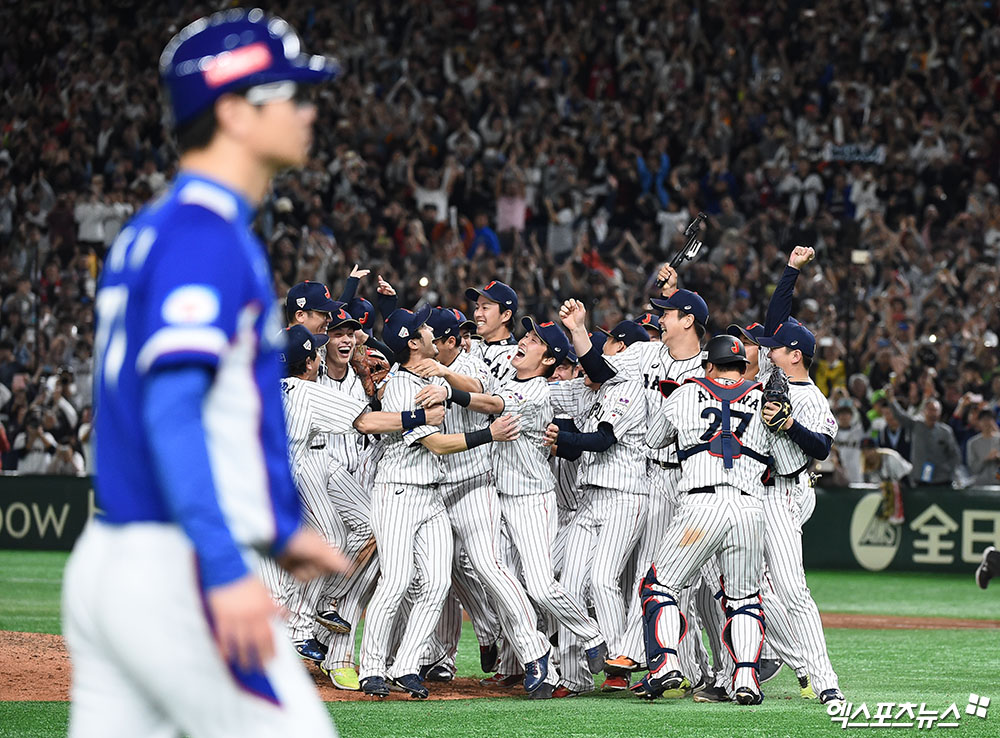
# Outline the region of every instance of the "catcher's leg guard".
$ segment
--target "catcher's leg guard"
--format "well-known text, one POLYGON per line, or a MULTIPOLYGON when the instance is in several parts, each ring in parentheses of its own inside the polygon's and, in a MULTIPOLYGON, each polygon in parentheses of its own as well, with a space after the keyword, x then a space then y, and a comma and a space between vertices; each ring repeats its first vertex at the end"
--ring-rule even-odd
POLYGON ((764 615, 759 592, 750 597, 727 601, 727 620, 723 629, 722 638, 734 662, 733 688, 748 687, 759 693, 759 662, 765 631, 764 615))
POLYGON ((680 610, 674 594, 660 584, 656 577, 655 567, 651 567, 641 583, 640 595, 643 612, 643 628, 647 663, 651 677, 662 676, 672 671, 679 671, 680 666, 677 654, 677 646, 687 631, 687 622, 680 610))

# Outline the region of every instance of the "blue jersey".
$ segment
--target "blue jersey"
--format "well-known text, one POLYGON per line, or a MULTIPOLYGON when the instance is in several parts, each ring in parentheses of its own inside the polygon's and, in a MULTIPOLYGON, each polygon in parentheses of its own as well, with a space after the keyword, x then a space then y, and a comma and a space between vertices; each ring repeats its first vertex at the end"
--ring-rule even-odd
MULTIPOLYGON (((254 212, 246 199, 222 185, 199 176, 182 174, 166 194, 140 212, 122 231, 108 252, 97 300, 94 397, 97 500, 106 522, 117 524, 147 521, 180 523, 199 550, 212 547, 230 535, 236 546, 278 551, 299 524, 300 505, 289 470, 284 420, 279 385, 282 326, 265 249, 249 228, 254 212), (207 367, 213 375, 202 405, 201 418, 211 482, 199 495, 212 496, 181 500, 157 472, 149 437, 144 430, 144 404, 152 400, 145 392, 160 369, 185 366, 207 367), (194 533, 186 518, 192 501, 199 507, 202 518, 194 533)), ((176 462, 182 473, 189 462, 180 452, 176 462)))

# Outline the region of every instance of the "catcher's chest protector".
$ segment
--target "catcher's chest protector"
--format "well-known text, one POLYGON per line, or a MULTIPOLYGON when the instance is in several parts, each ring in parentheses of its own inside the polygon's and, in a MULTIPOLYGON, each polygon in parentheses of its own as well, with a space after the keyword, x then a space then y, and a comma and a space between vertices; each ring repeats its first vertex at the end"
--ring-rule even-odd
MULTIPOLYGON (((722 457, 725 469, 733 469, 734 460, 743 454, 744 449, 740 440, 751 420, 753 414, 742 411, 732 411, 730 405, 746 396, 750 391, 761 386, 759 383, 743 380, 733 385, 718 384, 707 378, 691 378, 685 381, 697 384, 719 402, 721 407, 705 407, 701 416, 711 420, 709 428, 701 438, 702 443, 690 448, 677 451, 680 462, 699 452, 706 451, 713 456, 722 457), (738 426, 733 430, 732 423, 734 416, 738 421, 738 426)), ((754 452, 749 454, 756 458, 760 455, 754 452)))

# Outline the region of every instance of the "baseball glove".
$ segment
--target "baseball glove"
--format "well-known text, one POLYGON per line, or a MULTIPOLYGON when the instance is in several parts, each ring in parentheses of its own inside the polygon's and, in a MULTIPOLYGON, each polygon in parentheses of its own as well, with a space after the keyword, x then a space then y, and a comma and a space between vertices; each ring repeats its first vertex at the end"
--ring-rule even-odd
POLYGON ((778 411, 770 420, 764 419, 762 413, 762 419, 766 427, 773 432, 778 432, 792 413, 792 407, 790 401, 788 379, 784 372, 776 366, 772 371, 763 390, 764 404, 771 403, 777 403, 780 407, 778 411))
POLYGON ((370 397, 374 397, 379 383, 384 380, 390 369, 389 363, 382 352, 359 345, 355 349, 350 362, 352 367, 358 375, 362 383, 365 393, 370 397))

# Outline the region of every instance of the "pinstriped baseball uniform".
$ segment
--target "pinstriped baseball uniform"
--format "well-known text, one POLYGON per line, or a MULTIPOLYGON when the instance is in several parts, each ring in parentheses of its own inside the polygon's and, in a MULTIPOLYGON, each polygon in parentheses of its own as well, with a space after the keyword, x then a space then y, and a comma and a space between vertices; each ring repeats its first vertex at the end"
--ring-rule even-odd
MULTIPOLYGON (((371 525, 378 545, 382 575, 370 602, 361 647, 360 677, 381 676, 397 677, 417 673, 422 650, 437 622, 450 586, 453 549, 453 539, 439 486, 444 476, 444 468, 440 458, 420 443, 421 439, 440 431, 437 427, 424 425, 410 430, 385 434, 385 451, 376 471, 372 499, 371 525), (403 599, 416 575, 421 583, 412 601, 412 607, 390 674, 387 670, 388 650, 392 626, 403 599)), ((415 396, 424 385, 443 382, 438 379, 422 379, 401 368, 386 384, 382 402, 385 412, 404 412, 416 407, 415 396)))
POLYGON ((514 357, 517 347, 517 340, 510 334, 507 338, 496 342, 472 341, 470 355, 483 361, 487 365, 496 387, 515 375, 515 370, 509 361, 514 357))
POLYGON ((542 446, 545 431, 553 416, 548 382, 542 376, 522 381, 513 376, 496 394, 503 399, 506 413, 520 414, 520 436, 513 442, 493 446, 493 460, 502 513, 510 536, 520 558, 529 596, 544 610, 575 634, 588 649, 604 641, 596 622, 587 615, 585 607, 577 598, 570 596, 554 578, 551 548, 558 524, 558 513, 555 492, 555 481, 548 463, 548 449, 542 446))
MULTIPOLYGON (((645 439, 652 446, 662 446, 676 438, 678 449, 688 455, 683 461, 679 488, 683 494, 668 531, 653 561, 660 591, 678 600, 685 582, 717 554, 725 585, 726 595, 733 608, 756 602, 763 566, 763 518, 760 477, 767 465, 761 458, 769 452, 773 438, 760 419, 761 388, 742 381, 720 380, 713 385, 720 388, 737 387, 744 394, 730 403, 731 431, 742 443, 741 456, 734 458, 730 469, 707 443, 719 432, 724 404, 703 386, 688 380, 663 403, 663 413, 653 421, 645 439)), ((762 636, 758 623, 751 617, 733 617, 734 661, 754 661, 762 636)), ((680 620, 662 616, 656 622, 655 638, 674 649, 680 637, 680 620)), ((756 689, 755 674, 748 669, 739 669, 734 687, 749 686, 756 689)), ((664 670, 680 669, 678 656, 667 653, 664 670)))
MULTIPOLYGON (((556 492, 559 522, 557 533, 553 543, 553 566, 557 578, 561 578, 565 559, 566 537, 571 523, 581 504, 581 492, 578 482, 579 469, 581 459, 567 459, 556 456, 549 456, 549 464, 556 481, 556 492)), ((582 377, 566 381, 549 381, 549 387, 555 417, 560 418, 582 419, 586 417, 598 394, 585 386, 582 377)))
MULTIPOLYGON (((819 612, 807 586, 802 560, 801 498, 806 492, 799 487, 800 473, 811 460, 783 431, 775 435, 772 452, 774 459, 775 485, 767 488, 764 495, 765 527, 765 559, 767 566, 769 586, 764 588, 765 607, 774 607, 776 599, 787 611, 794 629, 790 635, 779 627, 780 635, 774 639, 775 650, 785 659, 784 651, 795 648, 796 640, 816 692, 838 688, 838 680, 829 658, 819 612)), ((834 438, 837 431, 837 424, 825 395, 810 381, 790 381, 789 390, 793 418, 807 429, 834 438)))
MULTIPOLYGON (((621 653, 639 663, 645 662, 642 626, 642 609, 639 593, 640 582, 652 564, 654 555, 668 528, 677 502, 677 486, 681 475, 675 448, 671 445, 664 448, 647 448, 648 464, 647 470, 649 494, 645 525, 638 548, 635 581, 630 593, 626 632, 621 644, 621 653)), ((618 354, 607 359, 621 377, 639 380, 648 391, 647 401, 649 422, 662 413, 662 406, 665 399, 658 387, 663 379, 680 383, 689 378, 702 375, 701 354, 679 360, 674 358, 666 345, 660 342, 637 342, 618 354)), ((707 659, 701 639, 692 638, 681 643, 682 657, 692 668, 689 673, 694 674, 695 652, 701 650, 699 656, 707 659)), ((684 598, 690 594, 685 589, 684 598)))
MULTIPOLYGON (((293 377, 281 379, 282 396, 288 437, 289 458, 296 486, 303 504, 307 523, 314 527, 335 547, 344 549, 348 533, 327 492, 327 456, 322 444, 329 438, 347 436, 359 437, 353 426, 354 420, 368 408, 368 402, 341 395, 315 382, 293 377)), ((303 583, 285 576, 278 601, 288 612, 288 628, 293 640, 301 640, 311 637, 315 625, 313 619, 325 583, 322 577, 303 583)))
MULTIPOLYGON (((648 492, 645 437, 647 420, 647 391, 639 381, 620 381, 616 378, 604 384, 596 394, 597 398, 583 424, 582 432, 594 432, 603 423, 610 424, 617 440, 604 452, 586 452, 582 455, 579 475, 582 503, 567 533, 566 558, 561 582, 569 592, 582 598, 589 587, 601 630, 608 642, 609 652, 619 653, 626 626, 626 599, 621 588, 622 575, 644 529, 648 492)), ((575 691, 590 691, 593 687, 592 677, 584 665, 580 643, 568 629, 560 627, 561 682, 575 691)))
MULTIPOLYGON (((499 546, 501 518, 498 493, 493 483, 491 447, 487 444, 465 452, 444 457, 445 481, 440 485, 457 544, 465 551, 477 579, 471 582, 467 573, 456 567, 452 577, 455 584, 467 593, 461 600, 466 607, 484 609, 495 619, 498 615, 505 633, 521 664, 538 659, 548 650, 547 642, 535 628, 535 616, 524 589, 503 564, 499 546), (486 601, 475 602, 471 596, 477 586, 488 593, 497 609, 494 616, 486 601)), ((453 403, 446 413, 443 428, 444 433, 467 433, 487 426, 488 417, 453 403)), ((478 380, 485 392, 497 385, 485 363, 470 354, 460 353, 449 367, 452 371, 478 380)), ((481 645, 492 645, 499 633, 499 628, 482 634, 477 627, 476 633, 481 645)), ((501 444, 497 449, 502 455, 510 444, 501 444)))

